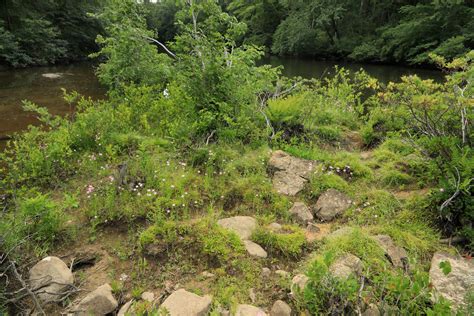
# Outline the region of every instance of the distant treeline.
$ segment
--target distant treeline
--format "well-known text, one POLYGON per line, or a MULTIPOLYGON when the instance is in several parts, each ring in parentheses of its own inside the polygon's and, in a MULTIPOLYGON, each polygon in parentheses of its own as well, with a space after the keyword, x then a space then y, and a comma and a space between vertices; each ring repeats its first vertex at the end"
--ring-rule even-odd
MULTIPOLYGON (((304 56, 329 59, 341 58, 359 61, 418 64, 429 63, 429 54, 434 53, 450 58, 461 56, 474 47, 474 0, 426 0, 422 1, 402 0, 397 1, 379 0, 219 0, 221 6, 247 24, 247 31, 241 42, 267 47, 267 51, 279 55, 304 56)), ((98 13, 107 0, 41 0, 33 1, 11 0, 0 0, 0 62, 16 66, 41 65, 84 58, 91 52, 96 50, 95 37, 102 32, 102 27, 96 18, 89 13, 98 13)), ((176 33, 176 16, 179 0, 143 1, 147 11, 148 28, 155 30, 157 38, 164 42, 171 41, 176 33)))

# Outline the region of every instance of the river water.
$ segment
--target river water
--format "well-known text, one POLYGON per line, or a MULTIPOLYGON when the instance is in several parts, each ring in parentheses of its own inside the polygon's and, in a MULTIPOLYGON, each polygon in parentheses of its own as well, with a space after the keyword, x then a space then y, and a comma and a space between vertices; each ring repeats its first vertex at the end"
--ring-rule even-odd
MULTIPOLYGON (((63 101, 61 88, 71 91, 75 90, 81 94, 96 99, 105 98, 106 92, 105 88, 100 85, 94 74, 93 67, 88 62, 64 66, 43 67, 13 70, 9 69, 0 70, 0 150, 5 144, 5 138, 15 132, 23 130, 30 124, 36 123, 35 115, 22 111, 22 101, 27 99, 41 106, 47 107, 52 114, 64 115, 71 111, 70 107, 63 101)), ((425 79, 442 80, 442 75, 439 71, 396 66, 360 64, 310 60, 305 59, 270 57, 264 59, 263 62, 275 66, 284 66, 283 74, 290 77, 299 76, 306 78, 321 78, 330 75, 336 65, 342 66, 353 71, 364 69, 371 75, 383 82, 396 81, 403 75, 416 74, 425 79)))

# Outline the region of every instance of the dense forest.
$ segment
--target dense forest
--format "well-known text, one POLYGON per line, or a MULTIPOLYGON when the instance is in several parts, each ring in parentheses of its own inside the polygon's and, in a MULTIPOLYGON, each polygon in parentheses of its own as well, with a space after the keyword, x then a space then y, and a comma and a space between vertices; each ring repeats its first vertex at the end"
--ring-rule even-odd
MULTIPOLYGON (((348 0, 339 1, 327 0, 258 0, 254 1, 240 0, 220 0, 220 5, 224 12, 230 13, 246 24, 246 30, 237 42, 265 47, 266 52, 281 55, 304 56, 328 59, 346 59, 355 61, 418 64, 430 64, 429 54, 434 53, 450 59, 461 56, 474 47, 474 5, 472 1, 456 0, 392 1, 348 0)), ((103 28, 96 16, 106 2, 97 0, 59 1, 40 0, 36 1, 2 0, 0 4, 0 62, 15 66, 42 65, 83 59, 98 48, 95 42, 96 34, 103 34, 103 28)), ((173 40, 178 30, 175 17, 179 10, 179 1, 173 0, 145 1, 147 24, 157 38, 165 43, 173 40)))
POLYGON ((63 97, 72 110, 68 115, 53 115, 46 108, 25 99, 23 109, 36 115, 39 123, 13 136, 0 156, 0 315, 123 315, 184 316, 399 315, 456 316, 471 315, 474 308, 474 199, 473 188, 474 52, 472 48, 472 6, 462 1, 436 1, 416 4, 403 1, 232 1, 196 0, 141 2, 133 0, 28 2, 3 0, 2 58, 12 65, 23 66, 74 60, 89 55, 96 60, 96 75, 107 90, 107 97, 99 101, 65 89, 63 97), (258 63, 269 48, 275 52, 330 57, 371 56, 368 60, 424 63, 429 60, 446 74, 442 82, 406 75, 397 82, 382 83, 362 70, 353 73, 336 66, 331 77, 320 79, 286 78, 280 68, 258 63))

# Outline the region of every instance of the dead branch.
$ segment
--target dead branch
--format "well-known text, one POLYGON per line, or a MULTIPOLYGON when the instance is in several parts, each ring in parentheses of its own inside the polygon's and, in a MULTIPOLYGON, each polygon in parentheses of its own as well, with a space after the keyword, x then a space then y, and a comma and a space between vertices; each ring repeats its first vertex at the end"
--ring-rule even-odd
POLYGON ((28 295, 33 301, 38 315, 46 315, 44 311, 41 306, 40 302, 38 301, 37 297, 33 291, 31 290, 17 270, 14 262, 10 262, 11 269, 13 274, 18 281, 25 290, 26 291, 28 295))

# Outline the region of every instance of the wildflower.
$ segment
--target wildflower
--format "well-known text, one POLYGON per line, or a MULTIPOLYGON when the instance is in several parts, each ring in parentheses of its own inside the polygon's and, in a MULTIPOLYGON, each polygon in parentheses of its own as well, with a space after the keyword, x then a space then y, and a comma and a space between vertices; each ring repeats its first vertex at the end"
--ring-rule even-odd
POLYGON ((440 192, 444 192, 446 190, 444 188, 440 188, 439 190, 440 192))

